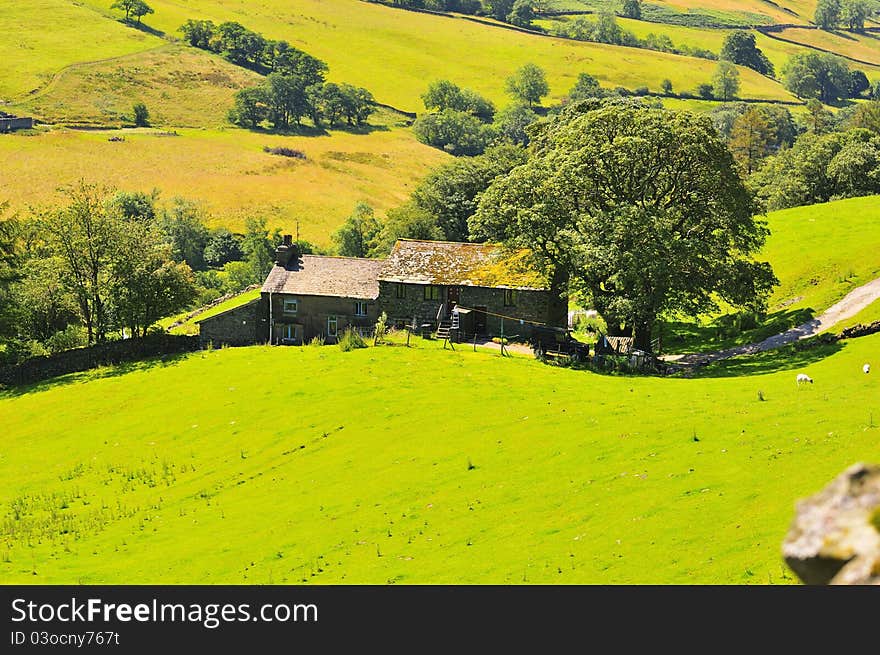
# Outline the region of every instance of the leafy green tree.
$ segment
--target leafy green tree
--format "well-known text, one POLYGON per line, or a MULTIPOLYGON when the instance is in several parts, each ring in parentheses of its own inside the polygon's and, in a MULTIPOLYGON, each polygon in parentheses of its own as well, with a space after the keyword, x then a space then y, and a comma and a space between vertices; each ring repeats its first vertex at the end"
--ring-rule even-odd
POLYGON ((133 105, 133 113, 135 125, 139 127, 145 127, 149 125, 149 110, 143 102, 138 102, 133 105))
POLYGON ((737 94, 739 90, 739 72, 735 65, 731 62, 722 60, 718 64, 715 72, 713 76, 713 83, 712 88, 714 97, 725 101, 733 99, 737 94))
POLYGON ((637 20, 641 19, 642 13, 641 3, 640 0, 624 0, 622 10, 622 16, 628 18, 637 20))
POLYGON ((20 278, 11 286, 10 306, 15 309, 16 330, 20 336, 44 342, 58 331, 64 330, 69 324, 76 322, 78 317, 76 300, 67 285, 64 275, 64 262, 57 257, 27 259, 20 269, 20 278))
POLYGON ((834 130, 834 115, 822 105, 822 103, 815 99, 809 99, 805 105, 806 111, 803 116, 804 126, 806 131, 816 134, 824 134, 834 130))
POLYGON ((239 239, 228 230, 224 228, 218 228, 211 233, 206 243, 203 254, 206 264, 213 266, 223 266, 229 262, 241 260, 244 256, 239 239))
POLYGON ((422 181, 412 194, 412 204, 434 219, 446 240, 465 241, 473 240, 468 228, 468 219, 476 211, 478 196, 486 190, 493 180, 526 161, 526 152, 522 149, 508 144, 488 149, 484 154, 473 158, 458 159, 437 168, 422 181))
POLYGON ((109 196, 106 202, 124 219, 139 222, 152 222, 156 217, 156 202, 159 196, 158 188, 149 193, 139 192, 118 191, 109 196))
POLYGON ((661 90, 663 94, 668 96, 673 94, 673 86, 672 82, 668 79, 664 79, 661 83, 661 90))
POLYGON ((863 0, 844 0, 842 6, 842 20, 848 27, 852 31, 860 31, 864 30, 865 22, 869 17, 871 13, 871 9, 868 3, 863 0))
POLYGON ((205 213, 203 208, 195 202, 179 197, 174 197, 171 206, 160 213, 157 222, 159 229, 171 247, 171 258, 177 262, 184 261, 192 270, 202 270, 206 269, 205 252, 211 234, 205 224, 205 213))
POLYGON ((254 280, 260 282, 267 276, 274 264, 274 256, 275 246, 281 241, 281 237, 277 230, 271 237, 266 225, 266 219, 251 217, 245 220, 245 233, 240 245, 248 265, 252 268, 254 280))
POLYGON ((610 12, 604 11, 599 14, 594 33, 594 40, 600 43, 616 45, 622 44, 623 38, 623 31, 618 23, 614 14, 610 12))
POLYGON ((848 121, 848 127, 853 128, 860 128, 869 130, 880 135, 880 102, 875 100, 867 103, 860 103, 853 114, 848 121))
POLYGON ((533 4, 533 0, 515 0, 510 12, 506 18, 507 22, 514 25, 525 28, 530 28, 535 17, 535 12, 533 4))
POLYGON ((544 70, 532 63, 528 63, 519 69, 510 77, 506 81, 506 88, 509 94, 531 106, 540 104, 541 99, 549 93, 549 88, 544 70))
POLYGON ((109 305, 118 326, 123 327, 134 337, 144 337, 149 328, 159 319, 182 310, 194 300, 197 294, 194 276, 186 263, 175 263, 171 257, 171 247, 165 240, 155 224, 138 223, 127 226, 126 230, 117 236, 113 257, 113 274, 109 305))
POLYGON ((434 216, 411 201, 399 207, 389 210, 386 219, 382 224, 381 229, 374 241, 369 254, 373 257, 385 257, 390 253, 396 241, 401 238, 431 240, 444 240, 445 236, 434 216))
POLYGON ((331 236, 338 255, 353 257, 367 257, 373 252, 382 227, 375 215, 373 208, 363 202, 359 202, 352 213, 346 220, 331 236))
POLYGON ((850 84, 850 73, 847 63, 840 57, 826 53, 812 52, 804 52, 793 55, 787 62, 783 70, 784 85, 788 90, 802 98, 815 98, 826 104, 830 104, 842 98, 848 97, 850 84))
POLYGON ((818 0, 814 16, 815 23, 821 28, 827 30, 832 30, 836 28, 840 22, 841 16, 841 5, 840 0, 818 0))
POLYGON ((652 330, 659 316, 680 311, 693 315, 716 311, 719 298, 735 306, 760 309, 776 280, 768 263, 755 262, 751 256, 759 251, 769 230, 753 217, 758 208, 736 172, 732 156, 707 116, 647 107, 632 102, 606 101, 574 106, 544 126, 534 137, 528 162, 495 181, 479 200, 479 208, 470 222, 473 233, 531 250, 535 264, 544 271, 558 295, 570 288, 588 297, 610 325, 624 324, 634 336, 636 347, 650 350, 652 330))
POLYGON ((500 21, 505 21, 507 17, 511 12, 513 8, 515 0, 483 0, 483 2, 490 15, 500 21))
POLYGON ((727 35, 720 53, 720 59, 729 61, 752 69, 764 75, 773 76, 775 71, 772 63, 757 46, 755 36, 752 32, 744 30, 734 30, 727 35))
POLYGON ((177 30, 183 34, 190 46, 202 49, 209 49, 210 38, 215 34, 216 27, 212 21, 208 20, 197 20, 189 19, 177 30))
POLYGON ((478 118, 468 113, 449 109, 424 115, 418 118, 413 124, 413 131, 417 139, 421 142, 434 147, 442 149, 457 156, 471 156, 481 154, 493 139, 494 135, 491 126, 485 124, 478 118))
POLYGON ((774 144, 775 136, 772 125, 760 109, 752 107, 748 109, 734 121, 730 138, 729 146, 734 158, 745 175, 749 175, 757 169, 760 162, 769 155, 774 144))
POLYGON ((491 121, 495 112, 495 108, 493 104, 478 94, 468 89, 463 89, 449 80, 439 80, 431 83, 425 93, 421 96, 426 109, 440 111, 447 109, 470 113, 485 122, 491 121))
POLYGON ((342 110, 347 122, 352 126, 361 126, 365 125, 369 117, 375 110, 375 101, 373 96, 367 89, 343 83, 339 88, 342 95, 343 101, 342 110))
POLYGON ((857 98, 870 89, 870 83, 864 72, 860 70, 852 70, 850 73, 850 77, 848 91, 848 97, 853 98, 857 98))
POLYGON ((512 103, 497 114, 493 127, 499 138, 510 143, 527 147, 529 139, 526 128, 537 120, 538 116, 528 105, 521 103, 512 103))
POLYGON ((288 129, 292 123, 299 126, 303 117, 309 113, 309 107, 305 81, 301 77, 279 73, 272 73, 267 77, 264 89, 268 106, 268 117, 274 128, 282 130, 288 129))
POLYGON ((606 91, 602 89, 598 80, 587 73, 582 72, 579 75, 575 84, 569 92, 568 97, 574 101, 584 100, 590 98, 598 98, 606 95, 606 91))
POLYGON ((239 90, 235 94, 233 107, 229 112, 228 117, 231 123, 256 130, 262 122, 269 117, 269 97, 265 87, 253 87, 239 90))
POLYGON ((697 92, 700 97, 704 99, 714 99, 714 88, 713 84, 703 83, 698 85, 697 92))
POLYGON ((60 209, 43 214, 40 221, 52 247, 63 263, 63 271, 67 285, 75 297, 81 321, 86 327, 89 343, 104 341, 111 327, 111 322, 107 307, 111 290, 113 258, 118 237, 123 232, 120 213, 106 200, 110 192, 106 189, 81 182, 67 192, 68 205, 60 209))
POLYGON ((118 9, 125 12, 125 17, 126 21, 128 21, 137 2, 141 0, 117 0, 110 5, 110 9, 118 9))
POLYGON ((154 13, 154 9, 150 7, 147 3, 142 0, 133 0, 130 12, 137 18, 137 24, 140 25, 143 16, 154 13))

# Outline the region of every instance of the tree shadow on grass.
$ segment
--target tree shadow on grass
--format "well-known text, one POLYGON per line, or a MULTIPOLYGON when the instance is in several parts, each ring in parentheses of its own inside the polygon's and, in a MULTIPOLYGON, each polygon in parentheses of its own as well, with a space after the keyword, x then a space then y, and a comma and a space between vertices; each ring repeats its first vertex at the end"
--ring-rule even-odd
POLYGON ((161 38, 165 38, 166 34, 164 31, 151 27, 142 22, 140 23, 122 18, 116 21, 126 26, 141 32, 161 38))
POLYGON ((705 366, 693 369, 688 377, 703 378, 737 377, 761 375, 783 371, 798 370, 820 361, 843 350, 845 341, 837 341, 833 343, 816 345, 805 349, 802 343, 796 343, 771 350, 749 355, 742 355, 711 363, 705 366))
POLYGON ((0 400, 18 397, 31 393, 35 393, 97 379, 120 377, 129 373, 173 366, 188 358, 193 352, 183 352, 153 357, 148 359, 98 366, 87 370, 65 374, 45 380, 7 387, 0 386, 0 400))
POLYGON ((758 342, 808 322, 814 318, 815 312, 811 307, 791 310, 782 310, 769 314, 755 327, 744 329, 736 325, 736 314, 725 315, 705 325, 687 321, 665 321, 662 326, 662 348, 664 353, 671 354, 698 352, 709 352, 758 342))

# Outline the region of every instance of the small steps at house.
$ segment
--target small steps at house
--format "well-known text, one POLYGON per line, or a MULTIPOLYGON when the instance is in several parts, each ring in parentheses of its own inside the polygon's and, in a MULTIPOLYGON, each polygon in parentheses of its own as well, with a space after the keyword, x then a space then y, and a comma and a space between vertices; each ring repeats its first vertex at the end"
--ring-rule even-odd
POLYGON ((437 339, 448 340, 451 336, 451 331, 454 329, 451 321, 445 320, 440 322, 440 323, 435 334, 437 339))

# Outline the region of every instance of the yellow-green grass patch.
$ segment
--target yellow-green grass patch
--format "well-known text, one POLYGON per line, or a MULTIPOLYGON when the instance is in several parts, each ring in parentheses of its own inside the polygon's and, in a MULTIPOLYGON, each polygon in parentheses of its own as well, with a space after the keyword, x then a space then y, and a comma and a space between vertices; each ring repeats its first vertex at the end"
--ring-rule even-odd
POLYGON ((0 2, 0 59, 4 64, 0 80, 0 100, 16 100, 48 83, 57 71, 73 64, 116 57, 161 46, 164 40, 143 32, 127 27, 77 3, 66 0, 34 0, 26 2, 0 2))
POLYGON ((0 542, 0 579, 7 583, 208 583, 285 584, 314 583, 605 583, 794 583, 779 554, 797 499, 815 493, 850 463, 880 458, 876 408, 880 379, 860 373, 861 364, 880 346, 879 335, 851 342, 823 360, 791 362, 779 373, 715 379, 674 379, 606 376, 542 365, 534 360, 448 349, 414 338, 415 348, 381 347, 343 353, 336 347, 258 347, 218 350, 140 364, 61 379, 20 394, 1 395, 0 511, 5 527, 0 542), (817 382, 806 389, 795 386, 795 372, 804 370, 817 382))
MULTIPOLYGON (((187 18, 208 18, 216 21, 235 20, 271 38, 284 39, 329 63, 331 81, 345 81, 369 88, 378 100, 409 111, 422 110, 420 97, 431 80, 445 78, 484 94, 499 105, 507 104, 504 79, 524 63, 534 62, 546 69, 553 99, 561 97, 569 90, 580 72, 589 72, 608 86, 647 87, 658 89, 663 78, 669 78, 678 89, 695 89, 700 83, 710 81, 715 68, 715 62, 637 49, 571 41, 521 33, 461 19, 422 14, 354 0, 304 0, 293 7, 275 0, 205 0, 190 8, 183 8, 166 0, 155 0, 156 15, 150 16, 150 24, 172 33, 187 18)), ((742 96, 763 99, 791 99, 791 95, 775 82, 742 68, 742 96)))
POLYGON ((407 128, 381 126, 366 135, 335 131, 323 136, 281 136, 237 129, 217 130, 177 130, 179 136, 168 136, 152 130, 91 131, 55 130, 34 136, 0 135, 0 168, 8 178, 27 182, 4 187, 3 194, 17 209, 36 204, 56 205, 65 201, 59 189, 83 179, 129 190, 159 189, 164 200, 179 196, 203 201, 217 224, 240 230, 247 215, 264 215, 270 224, 291 231, 299 219, 301 238, 328 246, 329 236, 359 201, 367 202, 380 212, 403 203, 421 178, 450 156, 418 143, 407 128), (305 160, 263 153, 263 146, 295 148, 307 155, 305 160), (109 142, 113 136, 123 136, 124 142, 109 142))
MULTIPOLYGON (((880 35, 868 32, 860 34, 847 31, 830 32, 825 30, 792 28, 777 33, 782 37, 799 43, 824 49, 841 55, 880 66, 880 35)), ((859 67, 859 63, 851 62, 851 66, 859 67)))
POLYGON ((234 94, 239 89, 261 83, 261 76, 202 51, 177 45, 169 45, 162 48, 117 58, 110 61, 72 66, 62 71, 47 88, 19 105, 22 111, 35 115, 48 122, 64 122, 114 124, 133 120, 132 104, 143 101, 149 109, 151 124, 185 127, 210 127, 227 125, 227 111, 232 107, 234 94))

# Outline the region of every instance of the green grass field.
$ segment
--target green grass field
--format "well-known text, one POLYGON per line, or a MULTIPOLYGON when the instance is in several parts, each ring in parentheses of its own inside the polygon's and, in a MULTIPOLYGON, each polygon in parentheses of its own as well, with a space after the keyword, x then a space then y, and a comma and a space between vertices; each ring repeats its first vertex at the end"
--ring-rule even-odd
POLYGON ((177 129, 178 136, 163 136, 161 130, 92 131, 56 130, 32 136, 14 135, 0 136, 0 170, 9 175, 28 180, 28 184, 7 185, 1 193, 17 209, 24 210, 29 206, 64 202, 60 187, 73 184, 82 178, 128 190, 160 190, 165 201, 176 195, 202 201, 214 218, 213 224, 239 229, 248 215, 258 214, 266 217, 269 224, 293 233, 298 218, 301 238, 328 246, 331 232, 349 215, 358 201, 366 202, 381 212, 404 202, 420 179, 433 167, 447 160, 450 155, 418 143, 407 128, 380 126, 365 135, 337 130, 323 136, 284 136, 241 130, 177 129), (283 145, 305 152, 306 161, 270 155, 261 149, 283 145), (109 142, 108 137, 124 135, 125 142, 109 142))
POLYGON ((807 390, 795 387, 793 370, 734 378, 670 379, 606 376, 546 366, 530 359, 440 349, 436 342, 415 341, 416 348, 382 347, 342 354, 336 347, 249 348, 202 352, 174 361, 145 363, 57 380, 24 393, 0 395, 0 421, 7 429, 0 456, 0 580, 7 583, 790 583, 779 548, 799 497, 813 493, 849 463, 880 458, 877 436, 879 380, 861 374, 860 366, 876 354, 880 336, 849 342, 842 350, 804 368, 817 382, 807 390))
MULTIPOLYGON (((698 321, 670 322, 665 328, 665 350, 670 353, 715 350, 761 340, 807 321, 840 300, 855 288, 880 276, 880 261, 876 254, 880 249, 880 196, 869 196, 771 212, 766 218, 771 234, 758 258, 771 263, 781 284, 774 289, 768 303, 768 316, 755 328, 742 331, 731 331, 718 324, 717 317, 705 317, 698 321)), ((846 326, 878 320, 880 305, 866 308, 855 317, 829 330, 837 333, 846 326)))
MULTIPOLYGON (((677 88, 695 88, 699 83, 709 81, 714 70, 714 62, 634 49, 569 41, 519 33, 469 21, 410 12, 355 0, 304 0, 293 7, 278 0, 201 0, 193 7, 166 0, 154 0, 155 14, 149 17, 149 24, 171 35, 188 18, 208 18, 217 21, 236 20, 272 38, 282 38, 328 62, 332 81, 345 81, 369 88, 380 101, 408 111, 422 110, 420 97, 430 81, 442 76, 484 94, 499 105, 507 103, 503 80, 524 63, 536 62, 546 69, 553 99, 563 96, 581 71, 589 72, 610 86, 622 85, 632 88, 645 85, 657 90, 663 78, 670 78, 677 88)), ((742 95, 762 99, 792 99, 778 83, 742 68, 742 95)), ((87 6, 101 7, 99 0, 87 0, 87 6)))
MULTIPOLYGON (((789 23, 801 24, 811 20, 815 6, 815 0, 784 0, 772 3, 759 0, 646 0, 642 5, 643 18, 647 20, 679 24, 683 21, 709 20, 718 25, 727 25, 789 23), (804 13, 794 14, 783 9, 789 9, 795 12, 803 11, 804 7, 796 7, 793 5, 813 5, 808 14, 804 13)), ((615 0, 548 0, 548 9, 569 11, 580 10, 605 11, 620 12, 622 3, 615 0)))
POLYGON ((0 60, 7 63, 0 75, 0 101, 17 99, 39 89, 51 80, 54 74, 73 64, 122 56, 162 46, 163 39, 129 28, 86 7, 68 0, 33 0, 25 3, 3 2, 0 6, 0 60))
POLYGON ((262 79, 259 75, 199 50, 178 45, 168 45, 148 52, 137 53, 98 63, 71 66, 59 73, 50 85, 13 107, 20 113, 36 116, 49 123, 90 123, 113 126, 132 121, 132 104, 143 101, 150 111, 150 124, 179 127, 229 127, 227 116, 237 89, 259 85, 262 79))

